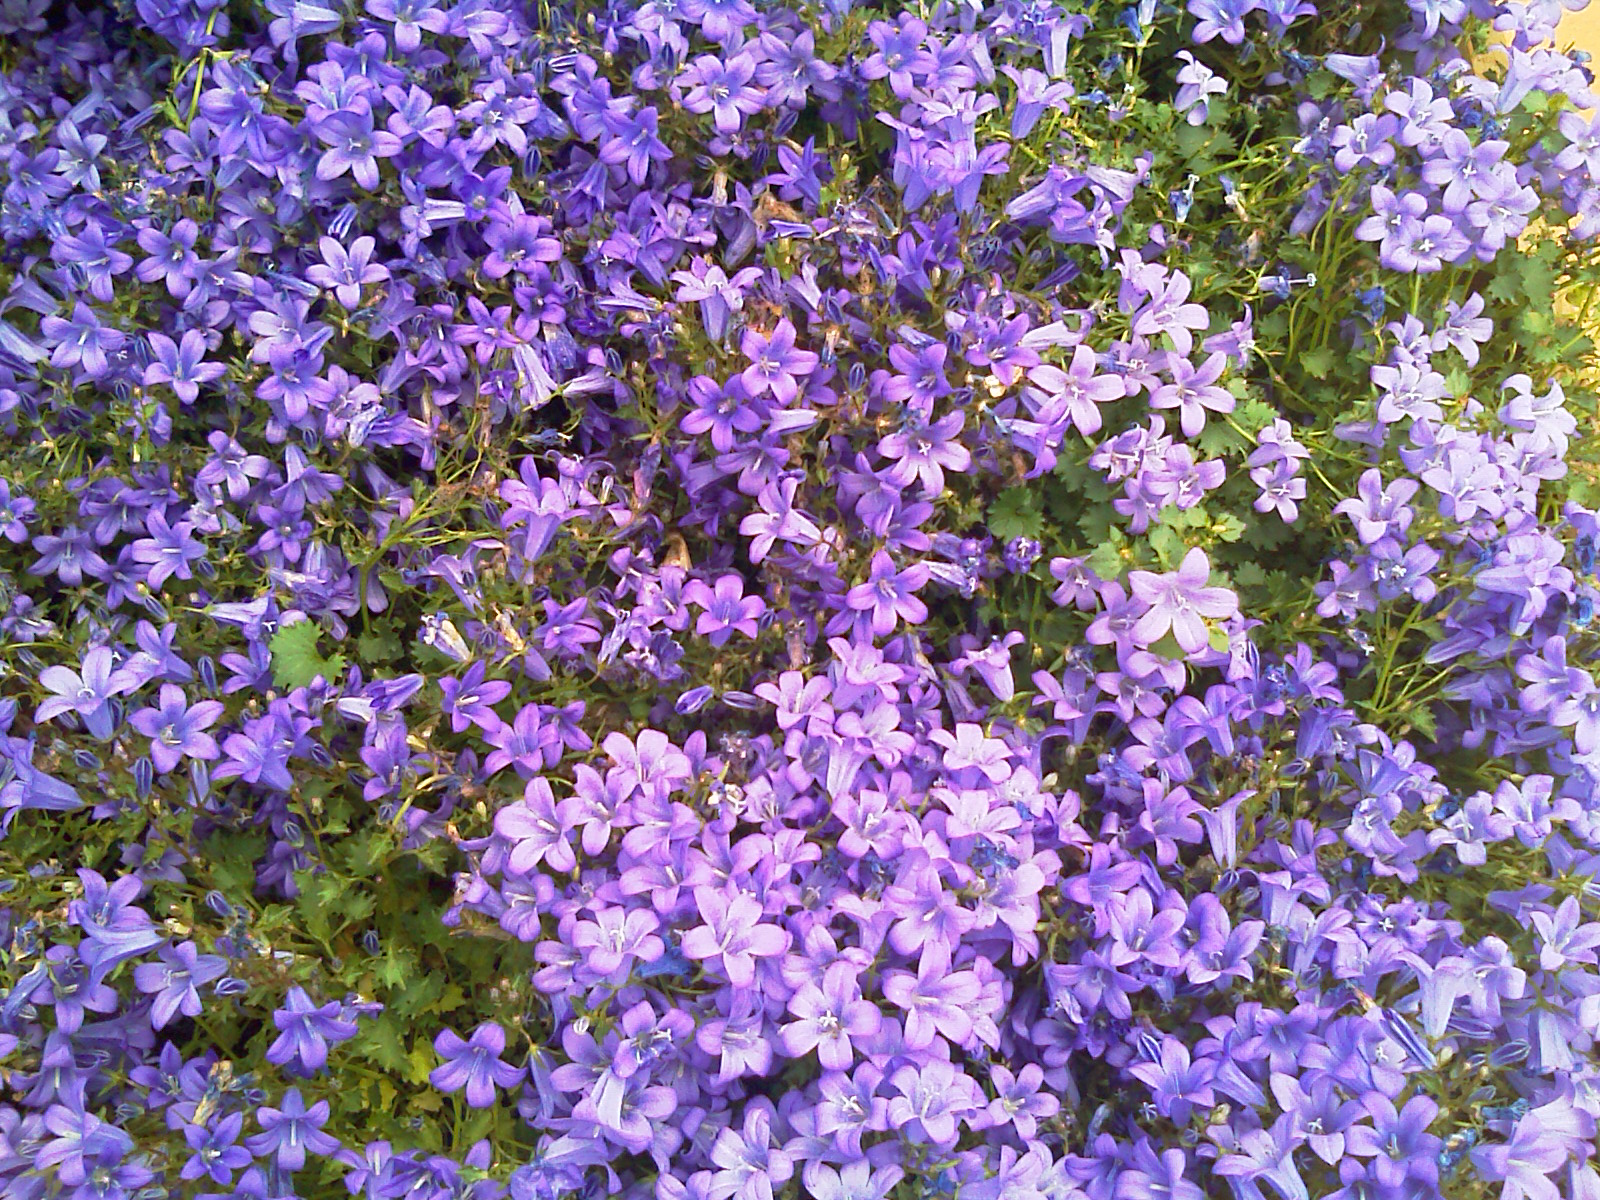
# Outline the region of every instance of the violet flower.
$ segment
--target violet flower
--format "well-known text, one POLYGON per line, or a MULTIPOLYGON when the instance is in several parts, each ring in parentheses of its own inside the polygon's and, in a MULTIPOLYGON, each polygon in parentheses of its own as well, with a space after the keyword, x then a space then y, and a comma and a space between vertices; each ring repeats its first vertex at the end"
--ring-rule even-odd
POLYGON ((434 1049, 446 1061, 430 1073, 428 1082, 445 1093, 464 1089, 468 1104, 475 1108, 492 1107, 496 1101, 496 1088, 512 1088, 525 1076, 523 1068, 506 1063, 499 1058, 506 1046, 505 1032, 497 1023, 485 1022, 476 1028, 468 1041, 464 1041, 450 1029, 444 1029, 434 1039, 434 1049))
POLYGON ((308 1110, 298 1088, 292 1087, 286 1090, 278 1108, 263 1106, 257 1110, 256 1118, 263 1132, 247 1137, 246 1144, 251 1153, 259 1157, 272 1156, 279 1170, 294 1172, 304 1167, 308 1153, 326 1157, 338 1152, 341 1143, 321 1130, 331 1114, 327 1100, 316 1101, 308 1110))
POLYGON ((151 757, 157 771, 164 774, 174 771, 183 757, 213 761, 221 755, 214 737, 205 732, 222 716, 225 707, 219 702, 205 699, 190 706, 182 689, 172 684, 163 684, 160 690, 159 708, 143 708, 129 715, 129 722, 138 732, 152 739, 151 757))

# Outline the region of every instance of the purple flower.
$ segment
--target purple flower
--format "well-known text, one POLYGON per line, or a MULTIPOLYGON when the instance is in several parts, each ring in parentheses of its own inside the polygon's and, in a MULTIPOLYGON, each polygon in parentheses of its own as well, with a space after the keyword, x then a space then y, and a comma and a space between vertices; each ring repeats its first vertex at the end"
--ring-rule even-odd
POLYGON ((290 746, 285 744, 278 721, 272 715, 248 720, 243 731, 229 735, 221 744, 226 761, 212 772, 214 779, 241 778, 250 783, 259 783, 284 791, 292 790, 295 782, 288 769, 290 746))
POLYGON ((1068 420, 1086 437, 1097 433, 1103 426, 1099 406, 1122 399, 1126 393, 1121 379, 1114 375, 1097 375, 1098 356, 1086 343, 1080 343, 1074 350, 1071 362, 1065 370, 1052 364, 1041 364, 1028 372, 1029 381, 1045 394, 1046 399, 1036 407, 1036 415, 1041 424, 1054 425, 1063 419, 1068 420))
POLYGON ((74 1034, 81 1030, 86 1012, 108 1014, 117 1012, 121 999, 114 990, 98 980, 79 955, 76 947, 59 944, 46 951, 44 961, 23 977, 8 996, 0 1013, 6 1013, 30 1001, 36 1004, 47 1003, 53 1006, 57 1031, 62 1034, 74 1034), (30 979, 37 979, 42 986, 37 992, 29 987, 30 979))
POLYGON ((702 33, 708 40, 725 45, 736 39, 749 24, 757 20, 756 9, 746 0, 681 0, 680 12, 684 19, 699 22, 702 33))
POLYGON ((1180 87, 1173 101, 1174 110, 1185 117, 1188 124, 1196 126, 1204 124, 1209 114, 1209 102, 1212 97, 1225 95, 1228 84, 1186 50, 1179 50, 1175 56, 1185 64, 1179 69, 1176 80, 1180 87))
POLYGON ((168 579, 191 580, 194 576, 190 564, 205 558, 205 546, 191 535, 196 527, 185 519, 170 525, 164 513, 152 508, 145 516, 145 528, 149 536, 135 540, 131 545, 134 560, 148 567, 148 581, 151 588, 158 588, 168 579))
POLYGON ((583 953, 583 967, 596 978, 620 983, 625 980, 632 959, 647 964, 660 959, 665 952, 665 943, 657 934, 660 922, 654 913, 640 909, 605 907, 595 914, 594 920, 580 920, 574 926, 570 938, 571 946, 583 953))
POLYGON ((160 690, 159 708, 142 708, 129 717, 130 724, 143 735, 152 739, 151 758, 158 772, 167 773, 175 769, 183 757, 213 760, 221 755, 216 741, 204 731, 216 723, 224 711, 223 703, 204 699, 190 706, 182 689, 176 685, 164 684, 160 690))
POLYGON ((761 923, 762 907, 759 901, 741 892, 730 895, 723 890, 709 887, 697 887, 694 893, 697 907, 704 923, 687 931, 682 938, 683 953, 689 958, 719 965, 729 981, 737 988, 748 988, 753 984, 756 958, 770 958, 784 953, 790 942, 789 934, 777 926, 761 923))
POLYGON ((279 1066, 293 1065, 297 1071, 318 1072, 326 1065, 329 1045, 353 1038, 359 1032, 356 1023, 343 1018, 343 1006, 335 1001, 316 1007, 303 988, 296 986, 288 991, 284 1007, 273 1012, 273 1023, 280 1032, 266 1052, 267 1061, 279 1066))
MULTIPOLYGON (((690 270, 675 271, 670 278, 679 285, 675 298, 681 303, 698 302, 707 337, 719 344, 725 340, 732 314, 742 311, 745 291, 761 277, 759 268, 745 267, 729 277, 722 268, 697 255, 691 262, 690 270)), ((726 394, 715 381, 706 376, 697 376, 690 384, 691 395, 704 412, 709 401, 694 394, 697 383, 713 397, 709 403, 720 403, 725 395, 734 396, 729 411, 750 413, 748 409, 741 409, 738 401, 744 398, 742 390, 726 394)), ((691 433, 701 433, 713 427, 713 443, 719 451, 727 452, 733 444, 730 435, 726 444, 719 443, 713 426, 691 428, 686 417, 682 428, 691 433)), ((759 418, 742 430, 747 433, 760 428, 759 418)))
POLYGON ((1216 1100, 1211 1086, 1216 1072, 1216 1060, 1212 1058, 1191 1059, 1190 1051, 1179 1039, 1169 1036, 1161 1039, 1160 1056, 1158 1062, 1140 1062, 1128 1068, 1129 1073, 1151 1087, 1158 1111, 1178 1125, 1186 1125, 1194 1108, 1209 1108, 1216 1100))
POLYGON ((892 465, 885 474, 888 480, 897 487, 906 487, 914 480, 921 480, 925 497, 936 497, 945 490, 944 470, 965 471, 971 464, 970 452, 957 438, 965 423, 965 414, 957 410, 931 424, 924 424, 913 411, 900 431, 886 436, 877 445, 878 453, 891 460, 892 465))
POLYGON ((897 25, 875 20, 867 29, 868 37, 876 51, 861 64, 860 71, 863 78, 870 80, 888 78, 891 89, 899 99, 909 99, 914 83, 914 70, 922 67, 926 59, 921 47, 928 34, 927 24, 904 12, 898 15, 897 25))
POLYGON ((421 48, 421 32, 425 30, 436 35, 445 34, 449 28, 449 15, 439 7, 439 0, 366 0, 365 9, 368 14, 380 20, 393 22, 395 48, 403 54, 414 54, 421 48))
POLYGON ((930 940, 922 946, 917 974, 894 970, 885 976, 882 986, 884 997, 905 1011, 904 1043, 908 1050, 919 1051, 928 1049, 941 1037, 957 1047, 967 1046, 974 1032, 973 1010, 977 1007, 981 991, 979 979, 971 970, 951 971, 949 950, 942 940, 930 940))
POLYGON ((741 576, 731 573, 720 576, 712 588, 698 580, 690 581, 683 590, 683 600, 704 609, 696 622, 695 633, 706 637, 711 646, 719 648, 725 645, 735 630, 753 639, 759 632, 758 620, 766 613, 766 603, 758 596, 743 596, 744 582, 741 576))
POLYGON ((80 300, 75 306, 71 320, 50 316, 43 317, 40 326, 41 333, 56 344, 51 356, 51 365, 63 369, 78 367, 91 379, 100 379, 110 373, 108 354, 121 348, 126 340, 126 335, 117 329, 101 325, 97 315, 80 300))
POLYGON ((772 1145, 771 1118, 767 1110, 757 1103, 746 1107, 742 1130, 724 1128, 718 1134, 710 1152, 711 1163, 717 1168, 711 1175, 709 1195, 717 1200, 774 1200, 774 1185, 781 1186, 792 1177, 794 1170, 793 1160, 788 1152, 772 1145))
POLYGON ((1235 409, 1235 398, 1227 390, 1214 386, 1226 365, 1226 356, 1220 352, 1211 354, 1202 366, 1196 368, 1186 357, 1174 355, 1167 358, 1172 381, 1156 389, 1150 400, 1150 407, 1158 409, 1178 408, 1180 412, 1180 425, 1185 437, 1196 438, 1205 426, 1207 409, 1225 414, 1235 409))
POLYGON ((496 749, 485 758, 483 766, 486 774, 494 774, 509 765, 525 780, 531 779, 540 767, 553 767, 560 761, 562 750, 560 734, 554 724, 546 724, 538 704, 527 704, 520 708, 512 722, 489 730, 483 736, 484 741, 496 749))
POLYGON ((902 620, 912 627, 927 619, 928 609, 914 594, 929 580, 929 569, 926 564, 914 564, 900 572, 887 552, 879 551, 874 555, 867 581, 852 587, 844 598, 850 610, 866 614, 871 633, 877 637, 885 637, 893 631, 897 622, 902 620))
POLYGON ((1203 305, 1187 301, 1193 286, 1189 278, 1183 271, 1171 271, 1155 283, 1148 302, 1134 313, 1130 331, 1143 337, 1153 337, 1160 333, 1166 333, 1178 354, 1187 355, 1193 350, 1192 330, 1205 329, 1209 322, 1209 315, 1203 305))
POLYGON ((495 1022, 484 1022, 475 1029, 469 1041, 464 1041, 449 1028, 442 1030, 434 1040, 435 1051, 446 1061, 430 1073, 429 1082, 441 1091, 452 1092, 465 1088, 466 1101, 474 1108, 488 1108, 496 1103, 496 1087, 509 1088, 516 1086, 524 1076, 523 1068, 506 1063, 499 1058, 506 1046, 505 1031, 495 1022))
POLYGON ((1037 1063, 1027 1063, 1017 1074, 998 1064, 990 1068, 990 1077, 997 1095, 988 1107, 988 1115, 995 1128, 1013 1127, 1024 1140, 1032 1140, 1036 1135, 1038 1122, 1052 1117, 1060 1111, 1060 1101, 1046 1089, 1043 1069, 1037 1063))
POLYGON ((950 394, 952 390, 944 373, 944 365, 948 356, 948 347, 942 342, 935 341, 917 349, 898 342, 889 349, 889 360, 897 374, 879 373, 884 382, 882 392, 885 399, 897 404, 908 404, 924 415, 931 414, 935 401, 950 394))
POLYGON ((1540 966, 1546 971, 1558 971, 1570 964, 1595 964, 1596 958, 1595 947, 1600 946, 1600 922, 1583 922, 1577 898, 1568 896, 1552 914, 1538 910, 1531 911, 1528 916, 1540 940, 1540 966))
POLYGON ((8 482, 0 477, 0 534, 15 545, 21 545, 28 540, 26 524, 33 519, 36 512, 34 502, 19 491, 13 492, 8 482))
POLYGON ((682 102, 685 109, 694 113, 713 113, 715 127, 720 134, 729 135, 739 131, 745 115, 760 112, 764 102, 764 91, 751 83, 757 71, 755 63, 749 54, 739 53, 725 62, 713 55, 701 55, 674 83, 691 85, 682 102))
MULTIPOLYGON (((126 273, 133 265, 132 257, 116 248, 114 236, 108 237, 107 229, 99 220, 91 218, 77 235, 70 234, 57 238, 51 248, 51 257, 59 263, 72 266, 82 273, 89 295, 103 303, 111 303, 114 294, 115 277, 126 273)), ((61 129, 71 124, 64 121, 61 129)))
POLYGON ((137 236, 138 245, 148 256, 135 267, 135 276, 146 284, 162 280, 173 299, 182 300, 188 296, 198 273, 200 261, 194 250, 200 228, 192 219, 182 218, 175 223, 169 236, 156 229, 141 229, 137 236))
POLYGON ((610 164, 626 164, 627 174, 635 185, 643 186, 653 161, 671 161, 673 153, 658 136, 658 116, 655 108, 647 106, 635 115, 623 115, 609 110, 605 115, 605 135, 600 144, 599 161, 610 164))
POLYGON ((1144 571, 1131 571, 1129 579, 1134 598, 1148 606, 1134 626, 1133 634, 1143 646, 1152 646, 1170 631, 1180 647, 1188 654, 1196 654, 1205 649, 1210 639, 1204 619, 1223 620, 1238 612, 1238 599, 1229 589, 1206 586, 1210 571, 1209 561, 1202 550, 1193 547, 1186 554, 1178 571, 1160 575, 1144 571))
POLYGON ((117 1163, 135 1147, 127 1132, 93 1114, 58 1103, 50 1106, 43 1115, 43 1131, 53 1136, 43 1143, 33 1152, 32 1169, 40 1171, 54 1166, 57 1180, 69 1188, 80 1188, 100 1163, 117 1163))
POLYGON ((751 363, 740 376, 745 391, 753 400, 770 392, 779 405, 788 405, 798 394, 797 376, 808 375, 816 370, 819 360, 816 353, 795 349, 796 329, 788 319, 784 317, 769 336, 747 328, 741 338, 741 351, 751 363))
POLYGON ((206 350, 205 336, 199 330, 187 330, 182 336, 181 342, 176 343, 164 333, 152 332, 148 337, 154 360, 144 369, 143 382, 146 387, 161 383, 170 384, 181 402, 192 405, 198 397, 199 386, 223 378, 227 369, 221 364, 202 361, 206 350))
POLYGON ((851 1037, 870 1038, 881 1029, 882 1017, 877 1005, 863 999, 855 967, 843 961, 831 964, 824 973, 821 984, 807 982, 789 999, 788 1009, 798 1020, 783 1026, 779 1034, 786 1053, 798 1058, 815 1050, 824 1069, 844 1071, 849 1070, 854 1058, 851 1037))
POLYGON ((309 281, 334 292, 340 304, 347 309, 354 309, 359 305, 362 285, 389 280, 390 272, 383 264, 370 262, 376 243, 372 236, 357 237, 347 252, 338 239, 325 236, 318 241, 323 263, 310 265, 304 273, 309 281))
POLYGON ((941 1059, 934 1059, 921 1066, 905 1065, 894 1072, 889 1081, 897 1093, 889 1102, 887 1115, 890 1125, 910 1140, 948 1149, 956 1145, 957 1123, 981 1108, 982 1097, 975 1082, 952 1063, 941 1059))
POLYGON ((1272 1074, 1271 1089, 1281 1108, 1294 1120, 1296 1130, 1305 1137, 1313 1152, 1326 1163, 1336 1166, 1345 1156, 1345 1133, 1363 1114, 1361 1102, 1342 1098, 1332 1077, 1324 1072, 1309 1073, 1301 1079, 1288 1074, 1272 1074))
MULTIPOLYGON (((681 420, 680 427, 689 434, 709 433, 714 448, 723 454, 734 449, 738 433, 750 434, 761 429, 765 423, 757 410, 749 404, 742 385, 736 377, 723 386, 706 376, 697 376, 688 384, 688 395, 693 407, 681 420)), ((715 301, 714 297, 702 301, 702 309, 715 301)), ((712 328, 708 322, 708 335, 712 328)))
POLYGON ((1047 108, 1064 107, 1075 91, 1070 81, 1055 81, 1039 70, 1027 67, 1019 72, 1014 66, 1002 66, 1001 71, 1010 77, 1016 86, 1016 95, 1010 128, 1013 141, 1019 141, 1027 137, 1047 108))
POLYGON ((1514 1196, 1553 1200, 1564 1193, 1550 1178, 1571 1160, 1584 1161, 1591 1157, 1595 1131, 1595 1117, 1575 1107, 1570 1098, 1558 1097, 1518 1118, 1508 1142, 1479 1146, 1471 1151, 1472 1163, 1486 1181, 1505 1181, 1501 1194, 1509 1200, 1514 1196))
POLYGON ((1355 1156, 1375 1159, 1375 1173, 1380 1182, 1390 1187, 1399 1187, 1409 1177, 1431 1185, 1438 1181, 1436 1156, 1442 1140, 1426 1131, 1439 1112, 1439 1105, 1426 1095, 1413 1095, 1400 1110, 1388 1097, 1378 1093, 1370 1093, 1363 1099, 1373 1125, 1356 1124, 1346 1134, 1348 1152, 1355 1156))
POLYGON ((318 1101, 307 1110, 298 1088, 291 1087, 285 1093, 280 1108, 264 1106, 257 1110, 257 1120, 263 1131, 248 1138, 246 1144, 251 1153, 259 1157, 274 1155, 278 1169, 289 1172, 297 1171, 305 1165, 307 1152, 326 1157, 339 1151, 341 1143, 321 1130, 331 1114, 328 1101, 318 1101))
POLYGON ((233 1172, 251 1165, 252 1155, 244 1146, 236 1144, 243 1128, 244 1113, 235 1112, 223 1117, 212 1125, 185 1124, 183 1128, 184 1140, 193 1153, 180 1170, 180 1179, 192 1181, 204 1178, 221 1187, 231 1187, 233 1180, 233 1172))
POLYGON ((397 155, 402 149, 401 139, 389 131, 375 129, 370 111, 359 112, 342 109, 324 116, 314 124, 315 135, 329 148, 318 159, 315 172, 318 180, 331 181, 349 172, 360 186, 369 190, 376 190, 379 182, 378 159, 397 155))
POLYGON ((818 1161, 807 1164, 807 1190, 814 1200, 884 1200, 903 1176, 902 1168, 892 1165, 873 1166, 872 1162, 864 1158, 859 1158, 836 1169, 818 1161))
POLYGON ((568 872, 576 867, 576 859, 569 835, 581 817, 582 803, 573 797, 556 803, 549 783, 542 776, 528 780, 522 799, 496 813, 494 823, 495 831, 512 844, 507 868, 519 875, 527 875, 546 862, 553 871, 568 872))
POLYGON ((460 679, 449 676, 442 677, 439 682, 443 696, 441 711, 450 718, 452 731, 460 734, 474 724, 485 730, 497 728, 502 722, 492 706, 510 695, 511 683, 498 680, 485 680, 485 665, 480 661, 472 664, 460 679))
MULTIPOLYGON (((1217 1174, 1230 1180, 1239 1179, 1254 1185, 1255 1180, 1265 1180, 1277 1196, 1287 1198, 1309 1196, 1308 1188, 1295 1163, 1292 1119, 1286 1115, 1278 1119, 1270 1129, 1252 1128, 1238 1138, 1234 1151, 1218 1158, 1215 1170, 1217 1174)), ((1352 1200, 1360 1193, 1352 1192, 1348 1200, 1352 1200)), ((1255 1191, 1264 1195, 1258 1186, 1255 1191)))
POLYGON ((194 1018, 202 1012, 202 1003, 197 989, 221 977, 227 969, 227 961, 218 955, 200 954, 194 941, 186 941, 174 946, 163 946, 160 951, 160 963, 142 963, 134 969, 134 982, 139 991, 154 996, 150 1016, 153 1029, 162 1029, 178 1014, 194 1018))
POLYGON ((138 679, 125 670, 114 669, 114 656, 109 648, 97 645, 85 654, 80 673, 63 666, 46 667, 40 674, 38 681, 54 694, 39 705, 34 714, 35 723, 41 723, 67 712, 75 712, 81 716, 90 733, 100 739, 110 738, 113 728, 113 717, 108 703, 113 697, 138 686, 138 679))
POLYGON ((814 545, 822 539, 822 531, 807 515, 794 506, 794 497, 801 480, 789 475, 777 483, 764 486, 756 498, 761 511, 743 517, 739 527, 740 534, 752 538, 749 550, 750 561, 758 564, 769 554, 776 541, 783 540, 806 546, 814 545))
POLYGON ((1189 0, 1188 11, 1198 19, 1192 36, 1196 43, 1204 43, 1220 35, 1226 43, 1237 46, 1242 43, 1246 35, 1243 17, 1262 8, 1261 0, 1189 0))

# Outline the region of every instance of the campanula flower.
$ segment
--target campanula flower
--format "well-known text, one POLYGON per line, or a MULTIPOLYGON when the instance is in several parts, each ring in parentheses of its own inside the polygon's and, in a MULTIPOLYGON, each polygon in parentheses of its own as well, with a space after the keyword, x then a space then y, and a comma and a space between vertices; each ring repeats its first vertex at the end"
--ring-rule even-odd
POLYGON ((192 404, 197 400, 200 386, 221 379, 226 373, 226 368, 221 364, 202 361, 207 348, 204 337, 198 330, 187 330, 178 344, 162 333, 150 333, 149 340, 154 360, 144 369, 143 382, 148 387, 158 384, 169 384, 182 403, 192 404))
POLYGON ((796 330, 792 323, 785 319, 780 321, 769 336, 748 328, 741 337, 740 351, 751 363, 739 376, 747 394, 753 399, 770 393, 779 405, 791 404, 798 393, 797 377, 812 374, 820 361, 815 353, 795 348, 796 330))
POLYGON ((273 1022, 279 1033, 266 1052, 267 1060, 276 1065, 289 1067, 298 1074, 320 1071, 327 1063, 329 1046, 353 1038, 359 1030, 356 1023, 345 1018, 343 1005, 333 1001, 316 1006, 302 987, 289 988, 283 1008, 274 1011, 273 1022))
POLYGON ((115 723, 109 703, 113 698, 137 686, 137 680, 125 670, 116 668, 112 651, 104 646, 96 646, 85 653, 80 672, 61 666, 46 667, 38 679, 53 695, 40 704, 34 714, 34 721, 43 722, 67 712, 78 713, 93 736, 101 739, 110 738, 115 723))
POLYGON ((185 941, 176 945, 161 947, 159 962, 139 964, 134 970, 134 982, 140 991, 153 996, 150 1018, 154 1029, 163 1029, 178 1013, 188 1017, 200 1016, 202 1004, 198 989, 222 976, 227 971, 227 961, 219 955, 201 954, 193 941, 185 941))
POLYGON ((1209 561, 1201 549, 1188 550, 1178 571, 1162 575, 1144 571, 1130 572, 1130 581, 1133 597, 1148 606, 1133 627, 1133 634, 1144 646, 1152 645, 1171 631, 1179 646, 1188 654, 1197 654, 1207 646, 1209 635, 1205 619, 1220 620, 1231 616, 1239 610, 1237 598, 1229 589, 1206 586, 1210 571, 1209 561))
POLYGON ((157 770, 162 773, 174 771, 183 757, 212 760, 221 756, 215 738, 205 732, 221 717, 224 707, 219 701, 203 700, 189 705, 182 689, 172 684, 164 684, 160 689, 160 707, 139 709, 129 716, 129 723, 139 732, 152 739, 151 756, 157 770))
POLYGON ((496 1102, 496 1088, 513 1088, 524 1076, 523 1068, 506 1063, 499 1058, 506 1046, 505 1032, 497 1023, 485 1022, 475 1029, 469 1040, 464 1041, 450 1029, 442 1030, 434 1039, 434 1050, 446 1061, 430 1073, 429 1082, 442 1091, 453 1092, 464 1088, 467 1101, 474 1108, 488 1108, 496 1102))
POLYGON ((337 238, 322 237, 318 243, 322 261, 306 268, 306 278, 333 292, 341 305, 352 310, 359 305, 362 286, 390 279, 390 272, 383 264, 371 261, 376 241, 368 235, 354 239, 348 251, 337 238))
POLYGON ((257 1110, 256 1119, 263 1132, 247 1137, 246 1144, 251 1153, 258 1157, 271 1156, 279 1169, 290 1173, 304 1168, 308 1153, 324 1157, 336 1154, 341 1144, 322 1130, 330 1115, 329 1102, 321 1099, 307 1109, 298 1088, 292 1087, 285 1092, 278 1108, 264 1106, 257 1110))

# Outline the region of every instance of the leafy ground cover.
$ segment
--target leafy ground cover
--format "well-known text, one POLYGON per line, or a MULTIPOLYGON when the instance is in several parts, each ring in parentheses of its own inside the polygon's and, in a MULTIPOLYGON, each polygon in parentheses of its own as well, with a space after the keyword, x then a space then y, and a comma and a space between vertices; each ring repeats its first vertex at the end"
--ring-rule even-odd
POLYGON ((0 0, 0 1185, 7 1200, 213 1198, 814 1200, 1594 1199, 1600 1090, 1600 687, 1593 676, 1600 465, 1592 340, 1600 209, 1600 102, 1583 55, 1556 50, 1552 0, 1193 0, 1165 3, 632 0, 0 0))

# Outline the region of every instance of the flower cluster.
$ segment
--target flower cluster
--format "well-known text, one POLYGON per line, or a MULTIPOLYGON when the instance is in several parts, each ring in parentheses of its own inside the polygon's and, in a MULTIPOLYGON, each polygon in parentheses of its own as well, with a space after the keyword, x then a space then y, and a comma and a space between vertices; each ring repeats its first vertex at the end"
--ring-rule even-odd
POLYGON ((16 1200, 149 1200, 192 1185, 198 1197, 525 1200, 618 1193, 635 1200, 1176 1200, 1600 1195, 1600 710, 1594 385, 1583 328, 1600 282, 1600 104, 1581 56, 1557 51, 1554 0, 1417 0, 1321 13, 1307 0, 931 3, 488 0, 0 0, 0 1190, 16 1200))

